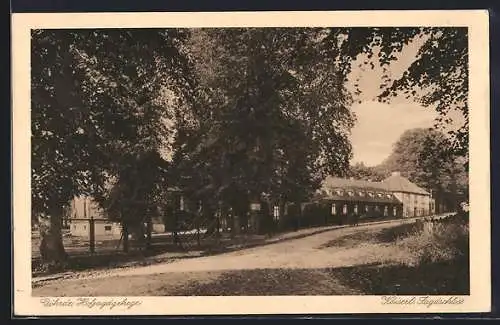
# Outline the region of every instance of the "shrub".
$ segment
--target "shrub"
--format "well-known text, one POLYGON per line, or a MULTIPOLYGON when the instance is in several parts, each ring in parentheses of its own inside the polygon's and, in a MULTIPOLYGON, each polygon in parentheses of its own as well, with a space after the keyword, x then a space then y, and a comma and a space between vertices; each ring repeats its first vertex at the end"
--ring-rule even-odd
POLYGON ((444 262, 459 259, 468 258, 469 248, 469 233, 468 224, 464 222, 461 218, 448 218, 443 220, 435 221, 416 222, 412 228, 408 233, 403 235, 396 240, 396 245, 406 253, 404 258, 401 262, 409 266, 413 266, 428 263, 444 262))

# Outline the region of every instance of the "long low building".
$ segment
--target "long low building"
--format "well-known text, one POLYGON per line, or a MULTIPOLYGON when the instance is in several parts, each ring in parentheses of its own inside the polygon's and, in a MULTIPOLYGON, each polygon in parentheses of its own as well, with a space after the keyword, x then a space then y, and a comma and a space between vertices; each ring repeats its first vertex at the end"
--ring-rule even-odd
POLYGON ((324 181, 320 191, 323 196, 322 202, 329 202, 331 205, 331 215, 336 216, 353 214, 361 216, 409 217, 424 216, 430 215, 434 213, 434 202, 430 193, 410 181, 398 172, 394 172, 391 176, 380 182, 375 182, 360 180, 333 177, 329 177, 324 181))

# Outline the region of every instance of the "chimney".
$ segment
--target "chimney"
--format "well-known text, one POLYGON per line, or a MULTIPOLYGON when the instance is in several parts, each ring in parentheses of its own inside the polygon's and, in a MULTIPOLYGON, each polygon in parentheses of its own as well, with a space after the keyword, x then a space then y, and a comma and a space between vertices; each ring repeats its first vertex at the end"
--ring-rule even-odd
POLYGON ((398 171, 393 171, 392 174, 392 176, 401 176, 401 173, 398 171))

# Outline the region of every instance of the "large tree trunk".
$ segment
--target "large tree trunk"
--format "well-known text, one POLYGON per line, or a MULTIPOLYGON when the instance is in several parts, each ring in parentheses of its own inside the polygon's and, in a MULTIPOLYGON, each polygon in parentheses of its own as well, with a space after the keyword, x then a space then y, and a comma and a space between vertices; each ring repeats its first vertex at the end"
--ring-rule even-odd
POLYGON ((43 266, 52 269, 62 268, 67 259, 67 255, 65 251, 62 239, 62 209, 59 214, 57 211, 49 215, 44 215, 39 217, 39 230, 41 242, 39 248, 43 266))
POLYGON ((143 249, 146 247, 146 242, 144 224, 141 222, 135 222, 133 223, 128 223, 127 226, 128 233, 131 235, 132 239, 134 242, 134 246, 143 249))

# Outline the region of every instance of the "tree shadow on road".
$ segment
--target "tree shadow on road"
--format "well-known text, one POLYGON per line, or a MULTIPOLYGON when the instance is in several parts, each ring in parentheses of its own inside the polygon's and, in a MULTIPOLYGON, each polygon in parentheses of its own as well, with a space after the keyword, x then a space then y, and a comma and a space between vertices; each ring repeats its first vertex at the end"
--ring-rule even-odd
POLYGON ((366 295, 470 295, 469 264, 466 259, 458 260, 443 262, 423 264, 413 267, 399 264, 387 265, 377 265, 375 264, 331 269, 327 271, 331 276, 337 278, 345 285, 361 292, 366 295))
POLYGON ((425 264, 414 267, 399 265, 368 264, 357 266, 334 268, 302 269, 265 269, 228 271, 221 274, 215 281, 208 283, 202 283, 192 282, 164 294, 179 296, 228 296, 253 295, 258 296, 281 295, 469 295, 469 272, 468 261, 459 261, 425 264))
POLYGON ((459 261, 425 264, 415 267, 400 265, 367 264, 356 266, 333 268, 297 269, 284 268, 280 269, 263 269, 220 271, 177 272, 146 275, 134 275, 123 277, 115 276, 104 279, 78 279, 71 282, 53 282, 35 288, 34 294, 41 296, 80 296, 84 295, 99 296, 118 296, 123 295, 146 296, 252 296, 319 295, 469 295, 469 263, 465 260, 459 261))

